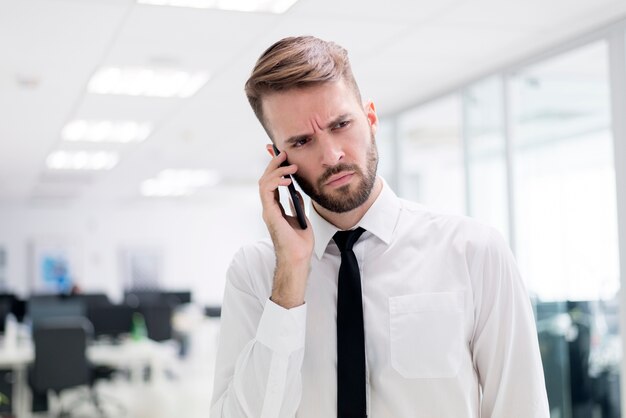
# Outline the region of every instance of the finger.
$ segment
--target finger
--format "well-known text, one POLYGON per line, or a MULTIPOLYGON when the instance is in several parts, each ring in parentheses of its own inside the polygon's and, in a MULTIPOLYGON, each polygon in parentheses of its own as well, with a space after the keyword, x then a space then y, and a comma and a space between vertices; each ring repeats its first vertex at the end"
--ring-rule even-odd
POLYGON ((281 203, 280 202, 280 194, 278 189, 276 189, 274 194, 275 196, 275 201, 278 206, 283 217, 286 217, 286 214, 284 209, 281 203))
POLYGON ((288 186, 292 183, 292 179, 290 177, 274 176, 267 176, 260 179, 259 182, 259 192, 262 198, 267 202, 273 199, 273 195, 275 191, 277 191, 279 186, 288 186))
POLYGON ((272 172, 268 173, 268 175, 278 175, 282 177, 293 174, 297 172, 298 168, 295 164, 290 164, 292 165, 277 168, 272 172))
POLYGON ((266 174, 275 170, 284 162, 286 161, 287 157, 286 153, 281 151, 278 155, 271 159, 267 166, 264 174, 266 174))
POLYGON ((283 208, 280 204, 278 186, 288 186, 292 181, 289 177, 285 178, 278 176, 264 176, 259 181, 259 192, 263 209, 268 214, 274 213, 273 217, 278 214, 278 210, 284 217, 285 213, 283 208))
POLYGON ((282 179, 296 173, 299 168, 295 165, 291 165, 283 167, 278 167, 271 170, 269 164, 266 170, 260 179, 259 182, 260 187, 266 188, 270 188, 281 186, 285 186, 291 183, 291 180, 287 181, 282 181, 282 179))
POLYGON ((288 186, 292 183, 292 179, 289 177, 281 177, 279 180, 279 186, 288 186))
POLYGON ((285 214, 284 210, 280 202, 280 195, 278 187, 274 187, 273 189, 269 190, 264 190, 260 185, 259 192, 261 198, 262 208, 262 215, 263 219, 268 225, 271 223, 275 223, 277 218, 283 218, 285 214))
POLYGON ((279 197, 277 197, 278 187, 291 185, 292 181, 290 175, 295 173, 299 167, 295 165, 280 166, 285 162, 287 157, 285 152, 281 152, 271 160, 259 181, 259 191, 264 212, 264 218, 268 217, 271 218, 277 216, 280 212, 280 216, 285 217, 285 211, 283 207, 280 203, 279 197))
POLYGON ((280 186, 287 186, 293 182, 289 176, 297 171, 297 166, 293 165, 290 166, 277 168, 272 171, 266 171, 263 176, 259 180, 259 190, 263 200, 263 196, 267 204, 272 198, 270 195, 274 190, 280 186))
POLYGON ((272 170, 266 170, 260 178, 258 183, 261 188, 265 189, 277 187, 281 179, 288 177, 296 171, 297 167, 288 166, 286 167, 279 167, 272 170))

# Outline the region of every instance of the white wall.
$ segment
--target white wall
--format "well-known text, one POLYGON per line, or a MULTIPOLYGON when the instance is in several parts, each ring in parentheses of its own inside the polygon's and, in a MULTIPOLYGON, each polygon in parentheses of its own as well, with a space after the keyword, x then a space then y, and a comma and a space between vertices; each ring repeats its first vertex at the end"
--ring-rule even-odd
POLYGON ((165 288, 175 289, 192 288, 195 300, 204 303, 220 303, 223 292, 225 273, 233 255, 242 244, 268 236, 261 218, 261 210, 256 187, 249 187, 230 192, 222 191, 215 194, 215 202, 191 203, 173 200, 140 201, 129 203, 125 207, 90 204, 76 204, 67 208, 23 206, 0 207, 0 246, 4 246, 7 252, 7 282, 9 289, 23 295, 28 294, 31 288, 29 245, 33 240, 62 239, 71 242, 78 249, 79 259, 76 274, 79 285, 86 291, 105 291, 114 299, 119 299, 123 290, 119 256, 122 248, 133 247, 160 247, 163 255, 162 283, 165 288))

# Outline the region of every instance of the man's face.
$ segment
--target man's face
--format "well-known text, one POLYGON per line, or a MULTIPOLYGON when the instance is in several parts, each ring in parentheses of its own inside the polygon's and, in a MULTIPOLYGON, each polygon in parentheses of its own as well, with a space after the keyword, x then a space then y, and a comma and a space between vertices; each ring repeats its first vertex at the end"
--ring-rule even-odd
POLYGON ((302 89, 295 89, 272 94, 263 99, 263 108, 266 122, 277 147, 287 152, 289 163, 298 165, 298 170, 294 177, 304 192, 320 205, 328 210, 339 213, 346 212, 356 208, 365 202, 371 193, 375 181, 378 156, 375 141, 375 134, 378 122, 373 104, 362 105, 345 82, 341 80, 302 89))

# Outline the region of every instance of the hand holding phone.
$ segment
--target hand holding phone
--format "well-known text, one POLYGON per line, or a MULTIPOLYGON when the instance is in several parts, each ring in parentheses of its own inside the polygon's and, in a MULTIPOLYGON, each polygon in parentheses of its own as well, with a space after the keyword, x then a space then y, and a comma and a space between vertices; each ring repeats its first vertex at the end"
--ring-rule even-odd
MULTIPOLYGON (((292 180, 288 187, 289 192, 293 206, 295 210, 297 219, 299 225, 302 229, 306 229, 307 225, 305 216, 304 211, 303 204, 300 197, 296 191, 291 176, 288 175, 284 177, 292 180)), ((278 155, 280 152, 277 147, 273 145, 275 155, 278 155)), ((285 160, 280 166, 285 166, 289 165, 288 161, 285 160)))

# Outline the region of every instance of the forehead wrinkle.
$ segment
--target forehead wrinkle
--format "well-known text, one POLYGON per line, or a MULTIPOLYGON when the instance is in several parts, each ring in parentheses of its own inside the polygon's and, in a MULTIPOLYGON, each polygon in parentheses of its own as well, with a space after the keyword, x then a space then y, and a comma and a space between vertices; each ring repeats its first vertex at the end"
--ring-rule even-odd
MULTIPOLYGON (((328 123, 324 124, 321 124, 317 115, 313 115, 307 122, 307 128, 293 135, 288 136, 285 140, 287 142, 292 142, 302 137, 308 137, 313 136, 320 132, 324 130, 328 127, 328 123)), ((334 119, 331 117, 329 117, 330 124, 334 119)))
POLYGON ((330 113, 326 115, 325 119, 316 114, 312 119, 312 128, 316 131, 322 131, 330 127, 336 120, 346 116, 350 113, 346 112, 338 112, 334 113, 330 113))
POLYGON ((317 133, 319 131, 323 130, 323 126, 320 122, 318 117, 314 116, 311 121, 311 125, 312 131, 313 133, 317 133))

